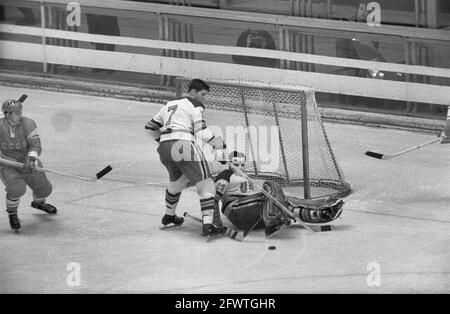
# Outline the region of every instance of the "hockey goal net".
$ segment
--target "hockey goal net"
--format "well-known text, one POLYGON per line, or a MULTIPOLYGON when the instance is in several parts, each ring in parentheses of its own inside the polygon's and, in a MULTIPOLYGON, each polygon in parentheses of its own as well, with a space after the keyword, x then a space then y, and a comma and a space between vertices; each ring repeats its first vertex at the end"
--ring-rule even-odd
MULTIPOLYGON (((351 190, 350 185, 345 182, 344 176, 332 149, 316 103, 314 90, 301 86, 279 85, 256 82, 205 80, 210 85, 210 92, 204 102, 206 123, 215 133, 220 135, 226 140, 228 152, 237 151, 245 153, 247 158, 245 172, 254 179, 274 181, 282 185, 286 194, 306 198, 314 198, 334 195, 342 197, 349 194, 351 190)), ((177 96, 182 97, 186 91, 190 80, 177 78, 177 96)), ((210 158, 209 165, 214 175, 225 169, 224 166, 210 158)))

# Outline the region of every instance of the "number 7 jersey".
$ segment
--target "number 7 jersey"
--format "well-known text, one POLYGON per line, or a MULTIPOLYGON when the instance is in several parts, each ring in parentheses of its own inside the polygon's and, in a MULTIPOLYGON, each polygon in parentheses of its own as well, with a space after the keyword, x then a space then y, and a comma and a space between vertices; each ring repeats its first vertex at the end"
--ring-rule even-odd
POLYGON ((156 141, 161 142, 171 140, 182 140, 195 141, 196 137, 201 139, 206 142, 211 140, 215 137, 206 126, 203 116, 204 107, 202 103, 192 98, 187 97, 168 102, 167 104, 163 106, 153 118, 146 124, 145 128, 148 132, 156 141))

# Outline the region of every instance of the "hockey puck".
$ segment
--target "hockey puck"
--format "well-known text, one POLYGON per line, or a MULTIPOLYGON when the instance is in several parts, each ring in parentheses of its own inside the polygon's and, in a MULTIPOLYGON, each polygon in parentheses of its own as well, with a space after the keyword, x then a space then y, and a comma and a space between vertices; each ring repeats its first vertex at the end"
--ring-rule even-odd
POLYGON ((109 165, 107 166, 96 174, 97 179, 99 179, 106 175, 107 174, 111 171, 112 171, 112 167, 109 165))
POLYGON ((269 246, 268 249, 271 250, 275 250, 276 248, 276 246, 269 246))

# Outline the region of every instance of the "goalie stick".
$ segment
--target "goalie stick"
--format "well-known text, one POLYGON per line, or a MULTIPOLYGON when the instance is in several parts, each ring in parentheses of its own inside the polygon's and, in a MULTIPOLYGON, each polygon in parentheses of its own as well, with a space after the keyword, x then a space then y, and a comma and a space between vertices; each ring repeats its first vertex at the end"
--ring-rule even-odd
POLYGON ((260 216, 256 222, 249 228, 245 230, 244 231, 244 235, 243 233, 244 238, 260 223, 263 219, 262 215, 260 215, 260 216))
POLYGON ((385 160, 391 159, 401 155, 420 148, 437 142, 441 141, 446 137, 444 136, 440 136, 440 137, 422 144, 416 146, 393 154, 383 154, 370 151, 366 151, 365 155, 378 159, 385 160))
MULTIPOLYGON (((226 232, 223 234, 231 239, 238 241, 242 241, 244 238, 244 232, 238 231, 224 226, 226 232)), ((183 216, 191 219, 198 222, 202 223, 202 221, 201 219, 186 212, 184 212, 183 216)))
MULTIPOLYGON (((36 167, 36 171, 46 172, 54 174, 61 176, 69 177, 75 179, 91 182, 94 182, 101 178, 107 174, 112 170, 112 167, 109 165, 104 168, 98 172, 96 173, 95 177, 89 177, 71 174, 59 171, 49 169, 40 167, 36 167)), ((1 164, 17 168, 28 168, 25 164, 18 162, 5 159, 0 157, 0 164, 1 164)))

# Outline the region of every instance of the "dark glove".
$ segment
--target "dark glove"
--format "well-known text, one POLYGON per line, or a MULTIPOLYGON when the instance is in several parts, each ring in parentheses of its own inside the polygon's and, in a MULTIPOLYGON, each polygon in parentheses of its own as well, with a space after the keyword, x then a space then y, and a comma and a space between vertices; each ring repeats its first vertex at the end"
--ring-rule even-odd
POLYGON ((28 156, 27 160, 27 164, 28 168, 30 171, 31 172, 35 172, 37 167, 37 158, 33 156, 28 156))
POLYGON ((227 155, 227 151, 224 149, 220 149, 215 151, 215 160, 220 162, 220 163, 224 165, 228 163, 228 159, 227 161, 228 156, 227 155))

